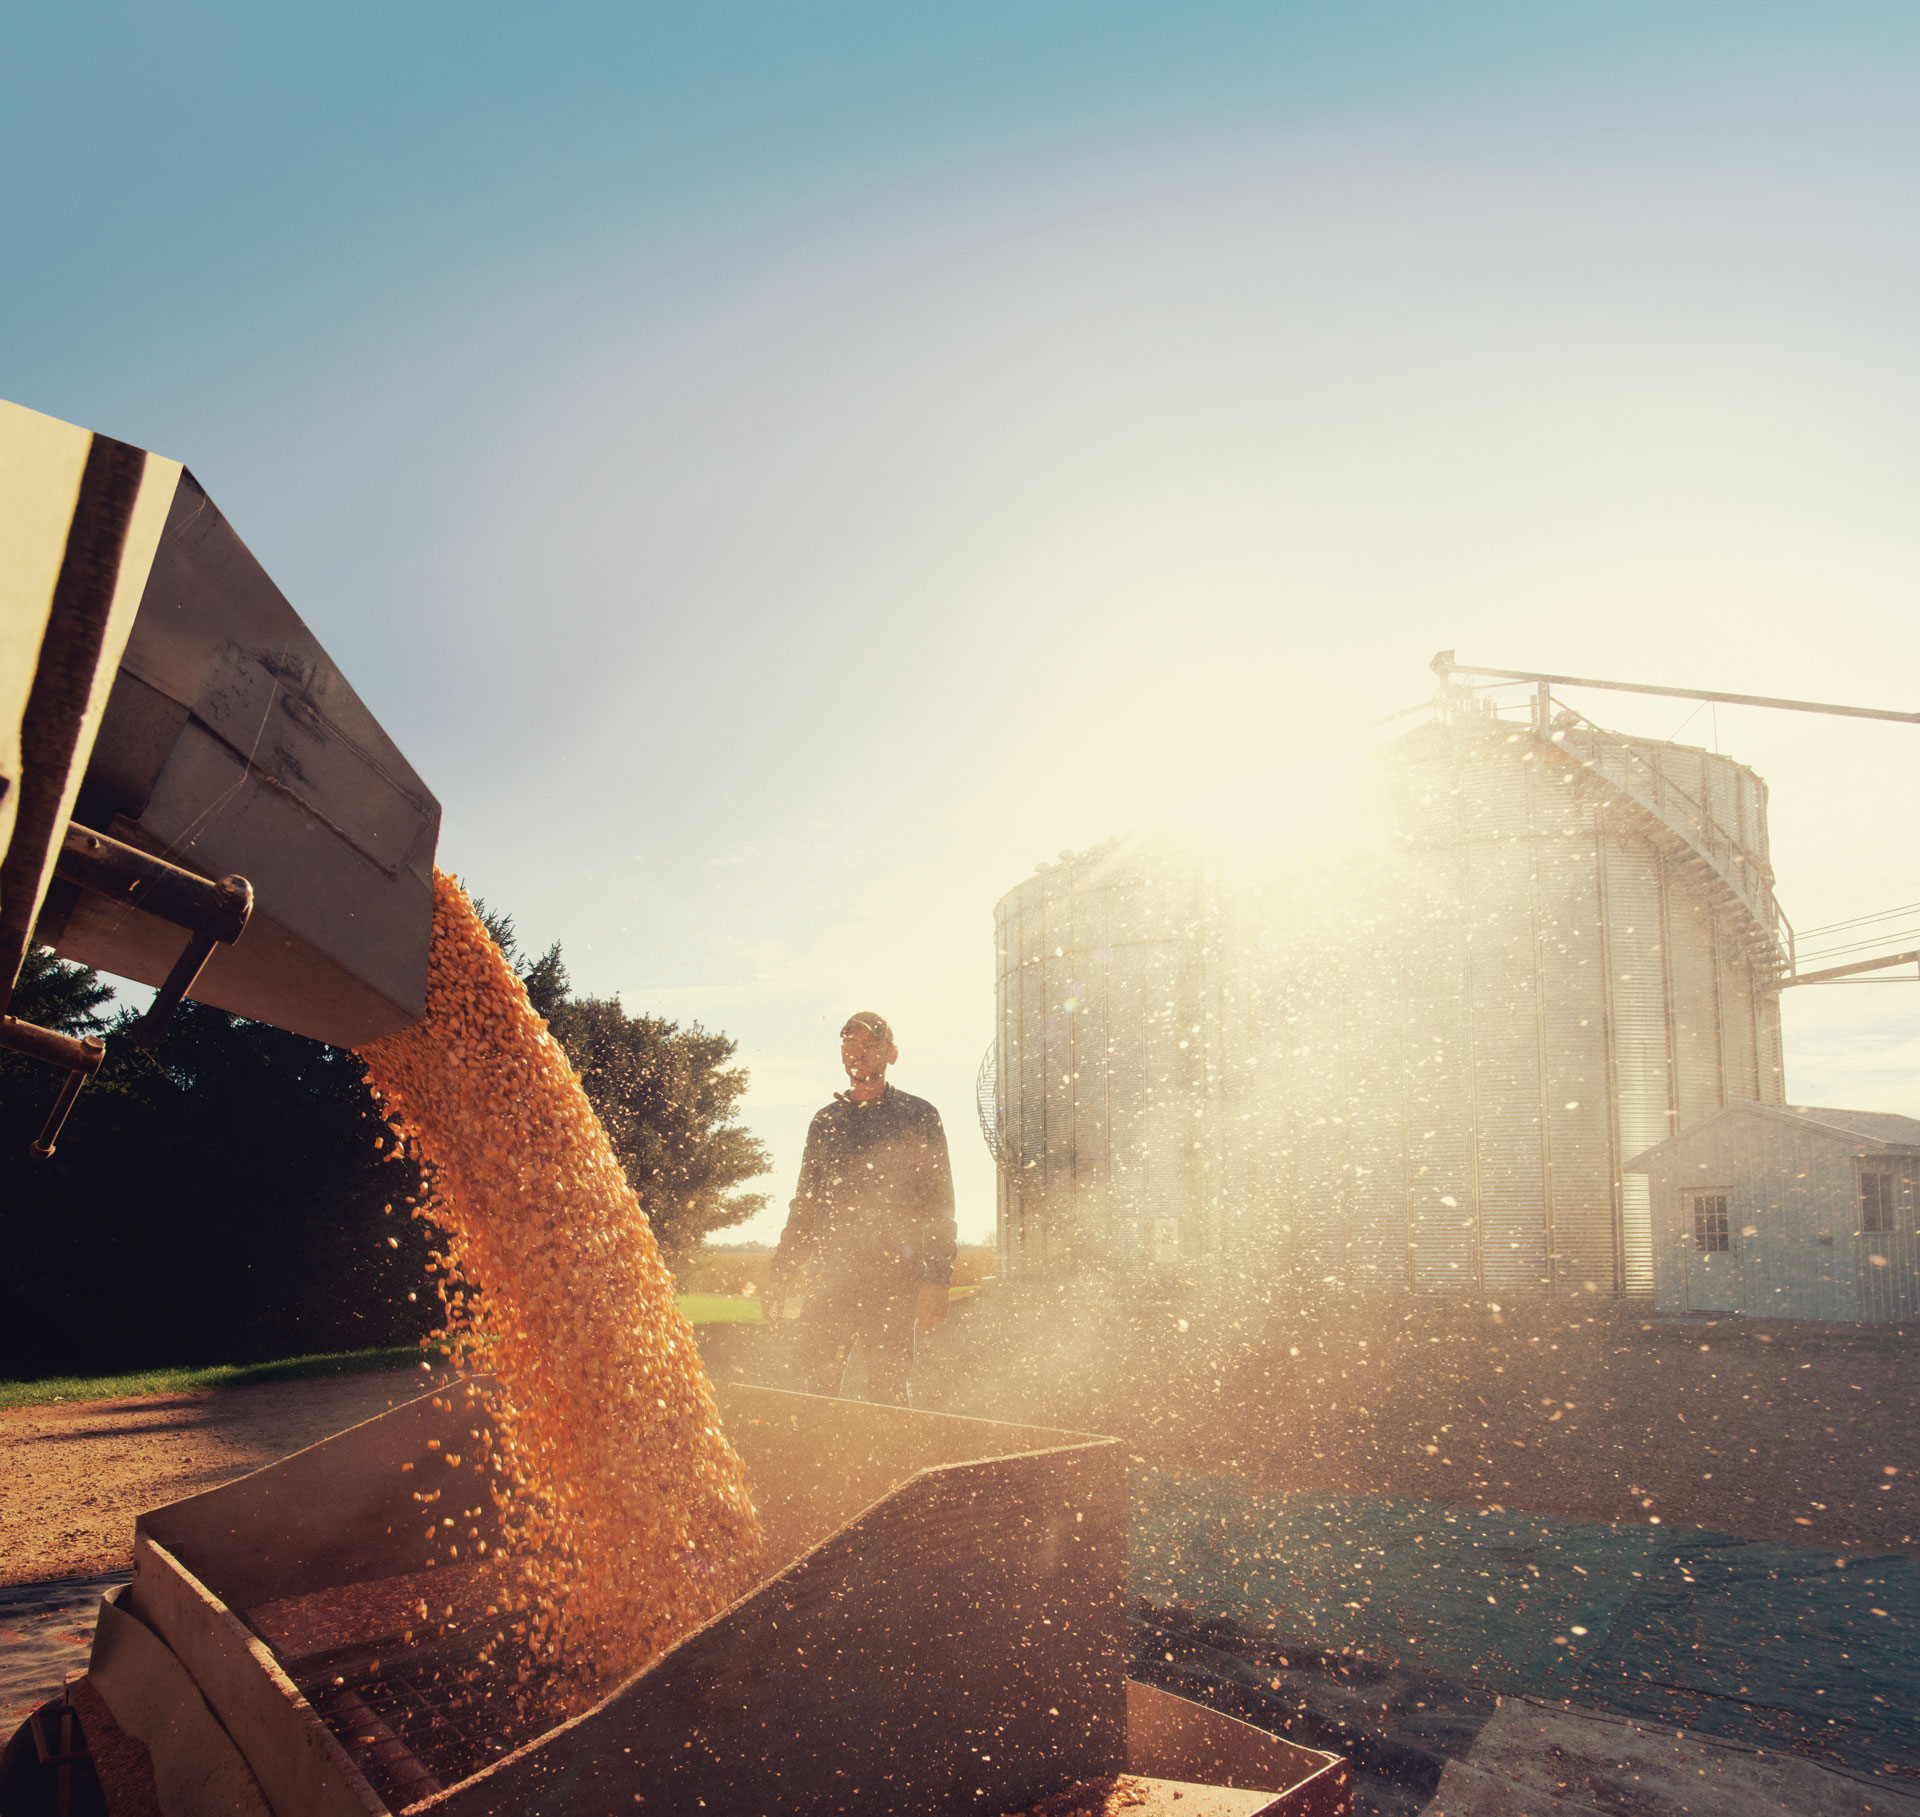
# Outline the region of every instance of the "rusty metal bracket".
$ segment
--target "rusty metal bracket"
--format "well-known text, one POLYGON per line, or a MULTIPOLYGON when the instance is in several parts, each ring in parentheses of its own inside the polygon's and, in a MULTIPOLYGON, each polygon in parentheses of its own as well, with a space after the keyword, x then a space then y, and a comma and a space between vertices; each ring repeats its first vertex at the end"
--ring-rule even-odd
POLYGON ((91 1764, 90 1750, 72 1704, 69 1681, 58 1703, 37 1707, 29 1714, 28 1723, 39 1766, 56 1770, 54 1817, 71 1817, 74 1800, 74 1776, 76 1765, 83 1761, 91 1764), (56 1708, 60 1718, 61 1739, 57 1749, 50 1741, 42 1725, 43 1714, 56 1708))
POLYGON ((65 1070, 68 1075, 38 1138, 31 1145, 33 1153, 43 1160, 52 1157, 59 1134, 83 1086, 100 1068, 106 1048, 100 1037, 77 1038, 0 1014, 0 1047, 65 1070))
POLYGON ((122 902, 214 941, 231 944, 243 934, 253 907, 252 887, 241 877, 208 879, 79 824, 69 824, 56 865, 57 876, 95 894, 122 902))
MULTIPOLYGON (((42 1726, 42 1719, 45 1709, 44 1705, 30 1712, 29 1722, 39 1764, 43 1766, 65 1765, 89 1756, 89 1751, 83 1734, 63 1736, 62 1746, 56 1749, 49 1740, 42 1726), (76 1738, 79 1746, 72 1745, 76 1738)), ((63 1730, 77 1730, 70 1704, 62 1703, 58 1706, 62 1719, 63 1730)))
POLYGON ((163 1039, 175 1010, 193 985, 217 944, 232 944, 244 933, 253 909, 253 887, 241 876, 206 879, 91 829, 75 824, 68 826, 56 868, 57 876, 97 895, 128 904, 189 931, 189 941, 145 1014, 124 1032, 135 1045, 152 1048, 163 1039))
MULTIPOLYGON (((127 904, 187 930, 188 943, 145 1014, 124 1031, 135 1045, 151 1048, 162 1040, 176 1009, 199 976, 216 944, 236 942, 244 933, 253 909, 253 887, 239 875, 209 880, 81 825, 68 825, 56 866, 56 875, 82 889, 127 904)), ((31 1152, 49 1159, 82 1087, 100 1068, 105 1043, 97 1037, 76 1038, 3 1014, 12 993, 11 982, 0 994, 0 1046, 63 1070, 68 1076, 31 1152)))
MULTIPOLYGON (((217 942, 214 935, 202 933, 193 935, 145 1013, 124 1031, 126 1038, 138 1046, 150 1049, 159 1045, 167 1031, 174 1011, 198 977, 217 942)), ((243 884, 245 880, 227 879, 243 884)))

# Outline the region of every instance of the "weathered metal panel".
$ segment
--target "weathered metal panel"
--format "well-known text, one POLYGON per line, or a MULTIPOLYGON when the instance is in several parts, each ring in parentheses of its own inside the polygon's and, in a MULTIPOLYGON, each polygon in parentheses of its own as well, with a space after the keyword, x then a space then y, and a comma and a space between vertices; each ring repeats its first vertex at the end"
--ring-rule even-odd
POLYGON ((1117 935, 1107 976, 1109 1178, 1116 1264, 1137 1275, 1150 1265, 1145 1196, 1146 1123, 1145 994, 1139 946, 1120 943, 1117 935))
POLYGON ((1616 1292, 1615 1198, 1606 1045, 1607 1016, 1604 943, 1601 936, 1597 829, 1592 808, 1570 806, 1538 849, 1537 870, 1541 920, 1543 1046, 1553 1271, 1556 1288, 1574 1292, 1616 1292))
MULTIPOLYGON (((1458 849, 1443 846, 1432 854, 1424 889, 1416 896, 1416 923, 1422 936, 1406 978, 1411 1270, 1415 1291, 1445 1294, 1468 1292, 1479 1286, 1473 1138, 1472 1049, 1469 1015, 1469 981, 1463 888, 1465 862, 1458 849)), ((1431 804, 1457 829, 1461 793, 1436 779, 1431 804)))
MULTIPOLYGON (((1489 1292, 1543 1291, 1546 1287, 1544 1158, 1542 1146, 1542 1085, 1537 981, 1532 920, 1531 841, 1516 838, 1474 849, 1475 893, 1469 960, 1472 980, 1473 1088, 1479 1167, 1478 1202, 1482 1281, 1489 1292)), ((1524 826, 1523 777, 1508 776, 1498 793, 1512 823, 1524 826)), ((1495 797, 1495 788, 1483 785, 1483 796, 1495 797)))
POLYGON ((1076 892, 1074 966, 1067 1009, 1073 1019, 1076 1139, 1076 1194, 1079 1224, 1090 1262, 1103 1268, 1112 1264, 1112 1237, 1108 1187, 1111 1171, 1108 1095, 1109 1089, 1107 1028, 1109 955, 1105 943, 1105 892, 1092 886, 1076 892))
POLYGON ((1072 938, 1072 900, 1068 891, 1070 872, 1063 867, 1046 874, 1048 890, 1043 912, 1042 952, 1038 967, 1042 1000, 1043 1046, 1040 1086, 1048 1135, 1043 1169, 1049 1222, 1049 1263, 1069 1269, 1075 1262, 1077 1213, 1075 1189, 1078 1137, 1074 1084, 1073 1023, 1065 1007, 1072 964, 1067 948, 1072 938))
POLYGON ((1322 1098, 1319 1114, 1301 1120, 1296 1169, 1298 1199, 1295 1252, 1304 1285, 1337 1285, 1345 1280, 1348 1260, 1350 1143, 1347 1119, 1338 1108, 1339 1098, 1322 1098))
POLYGON ((462 1694, 420 1679, 409 1696, 388 1683, 407 1669, 407 1643, 377 1626, 380 1598, 338 1593, 377 1590, 394 1552, 388 1530, 414 1530, 399 1460, 437 1415, 404 1407, 235 1483, 142 1518, 134 1604, 193 1674, 278 1811, 369 1817, 388 1808, 303 1696, 346 1683, 378 1706, 450 1787, 437 1807, 471 1816, 649 1808, 876 1814, 951 1800, 955 1785, 1003 1810, 1125 1765, 1125 1470, 1112 1441, 733 1386, 717 1393, 727 1431, 742 1454, 769 1539, 763 1579, 752 1592, 589 1710, 489 1761, 488 1735, 455 1733, 432 1709, 462 1694), (277 1657, 238 1618, 267 1635, 288 1631, 269 1616, 303 1595, 328 1600, 350 1627, 320 1650, 277 1657), (152 1535, 169 1533, 175 1566, 152 1535))
POLYGON ((1684 1257, 1678 1244, 1678 1190, 1673 1180, 1671 1166, 1662 1159, 1647 1163, 1646 1189, 1649 1212, 1651 1290, 1655 1311, 1674 1312, 1684 1309, 1684 1257))
MULTIPOLYGON (((1142 1271, 1151 1269, 1169 1246, 1165 1232, 1155 1232, 1155 1196, 1168 1159, 1153 1152, 1162 1132, 1159 1042, 1156 1032, 1164 1026, 1167 1012, 1167 952, 1137 883, 1109 905, 1117 912, 1112 978, 1113 1000, 1124 1005, 1124 1047, 1117 1038, 1111 1111, 1116 1155, 1125 1154, 1127 1211, 1132 1267, 1142 1271), (1123 1150, 1119 1144, 1123 1117, 1127 1138, 1123 1150)), ((1177 1250, 1177 1228, 1171 1244, 1177 1250)))
POLYGON ((1783 1119, 1738 1102, 1730 1110, 1688 1133, 1648 1164, 1655 1223, 1656 1307, 1672 1312, 1745 1312, 1748 1316, 1833 1321, 1910 1319, 1920 1310, 1920 1279, 1914 1256, 1915 1185, 1920 1159, 1911 1153, 1863 1154, 1858 1138, 1814 1124, 1783 1119), (1702 1192, 1726 1194, 1725 1250, 1718 1254, 1703 1253, 1691 1213, 1693 1196, 1702 1192), (1888 1176, 1893 1192, 1879 1209, 1890 1229, 1869 1231, 1863 1211, 1862 1174, 1875 1172, 1888 1176))
MULTIPOLYGON (((81 822, 210 877, 239 872, 254 883, 256 912, 237 944, 217 947, 193 989, 199 1000, 341 1045, 358 1044, 418 1020, 423 1005, 439 806, 190 473, 181 472, 74 815, 81 822)), ((162 920, 68 887, 50 890, 37 937, 77 961, 156 984, 165 978, 187 937, 162 920)))
MULTIPOLYGON (((1667 1013, 1661 934, 1661 868, 1659 855, 1641 841, 1622 836, 1609 824, 1602 848, 1606 914, 1605 934, 1615 1048, 1618 1144, 1623 1157, 1642 1153, 1672 1134, 1667 1013)), ((1652 1237, 1645 1177, 1627 1172, 1621 1186, 1622 1289, 1629 1294, 1652 1292, 1652 1237)))
POLYGON ((1157 1259, 1168 1263, 1187 1262, 1205 1252, 1204 1204, 1198 1189, 1207 1110, 1199 1036, 1199 958, 1188 942, 1160 948, 1153 970, 1153 987, 1160 1001, 1150 1001, 1145 1020, 1148 1081, 1146 1198, 1157 1259))
POLYGON ((178 464, 0 400, 0 643, 0 976, 10 986, 27 946, 45 915, 42 904, 61 892, 54 873, 66 828, 99 739, 159 541, 183 472, 178 464))
POLYGON ((1756 1026, 1761 1102, 1778 1105, 1786 1103, 1784 1060, 1779 995, 1777 991, 1767 990, 1759 993, 1756 999, 1756 1026))
MULTIPOLYGON (((1012 1274, 1023 1265, 1025 1232, 1025 1178, 1022 1159, 1026 1139, 1020 1078, 1024 1032, 1020 1019, 1021 1005, 1020 975, 1016 961, 1001 983, 1003 995, 1002 1036, 996 1057, 1000 1129, 1004 1160, 1000 1172, 1007 1213, 1001 1232, 1003 1266, 1012 1274)), ((1010 938, 1018 942, 1018 912, 1009 915, 1010 938)))
POLYGON ((1736 1119, 1720 1118, 1694 1129, 1683 1148, 1660 1158, 1646 1175, 1652 1225, 1653 1292, 1656 1309, 1670 1313, 1745 1311, 1755 1272, 1748 1253, 1752 1189, 1744 1156, 1744 1144, 1763 1132, 1741 1130, 1736 1119), (1724 1243, 1724 1248, 1702 1252, 1695 1217, 1695 1198, 1710 1194, 1707 1221, 1724 1243))
POLYGON ((1201 1817, 1241 1810, 1212 1788, 1225 1787, 1284 1794, 1269 1804, 1248 1800, 1244 1817, 1351 1817, 1351 1768, 1340 1757, 1304 1748, 1218 1712, 1133 1680, 1127 1686, 1128 1767, 1132 1774, 1149 1777, 1147 1810, 1166 1808, 1182 1800, 1201 1817), (1154 1795, 1171 1781, 1181 1782, 1163 1806, 1154 1795))
MULTIPOLYGON (((129 1586, 121 1585, 110 1591, 101 1603, 85 1680, 100 1695, 118 1726, 147 1749, 153 1772, 156 1801, 161 1812, 218 1811, 225 1817, 276 1817, 251 1770, 174 1651, 143 1622, 120 1607, 128 1598, 129 1586)), ((363 1805, 344 1801, 340 1817, 367 1817, 363 1805)), ((103 1754, 96 1736, 90 1740, 96 1760, 103 1754)))
MULTIPOLYGON (((1805 1293, 1817 1208, 1818 1188, 1794 1153, 1795 1132, 1736 1114, 1724 1139, 1735 1147, 1730 1170, 1741 1195, 1735 1207, 1740 1229, 1754 1232, 1745 1242, 1746 1301, 1754 1317, 1811 1316, 1812 1302, 1805 1293)), ((1675 1170, 1682 1178, 1699 1175, 1702 1159, 1682 1155, 1675 1170)))
POLYGON ((1812 1127, 1789 1127, 1770 1120, 1750 1152, 1752 1222, 1769 1243, 1769 1316, 1831 1320, 1857 1317, 1857 1287, 1850 1237, 1855 1226, 1853 1144, 1812 1127))
MULTIPOLYGON (((1037 957, 1018 973, 1021 1036, 1018 1080, 1022 1142, 1022 1190, 1025 1218, 1024 1245, 1031 1265, 1045 1266, 1045 1233, 1048 1220, 1046 1158, 1050 1135, 1045 1116, 1045 1027, 1044 974, 1037 957)), ((1038 915, 1030 912, 1022 919, 1029 927, 1038 921, 1038 915)))
POLYGON ((1010 1084, 1020 1060, 1020 1021, 1016 1015, 1017 998, 1012 985, 1016 971, 1009 950, 1016 897, 1010 892, 997 902, 993 911, 993 948, 995 952, 993 1080, 997 1145, 995 1157, 995 1248, 1001 1275, 1016 1273, 1014 1235, 1018 1214, 1016 1099, 1010 1095, 1010 1084))
POLYGON ((1756 989, 1751 961, 1734 941, 1722 939, 1717 948, 1721 1046, 1725 1100, 1762 1098, 1759 1053, 1760 1039, 1756 1009, 1756 989))
POLYGON ((1656 797, 1668 819, 1685 829, 1689 837, 1704 845, 1709 834, 1703 754, 1696 749, 1644 741, 1636 744, 1637 755, 1657 774, 1656 797))
POLYGON ((1752 773, 1742 768, 1739 781, 1739 818, 1738 835, 1742 846, 1759 862, 1764 862, 1764 848, 1761 828, 1763 810, 1758 780, 1752 773))
POLYGON ((1668 969, 1674 1049, 1673 1066, 1678 1127, 1685 1128, 1699 1122, 1723 1105, 1720 1053, 1720 1019, 1717 986, 1713 911, 1703 892, 1682 874, 1670 873, 1667 904, 1668 969))
MULTIPOLYGON (((1200 1018, 1194 939, 1198 931, 1190 879, 1179 871, 1155 877, 1133 852, 1100 860, 1104 902, 1099 911, 1099 945, 1082 957, 1082 970, 1103 980, 1104 1020, 1098 1049, 1079 1043, 1078 1086, 1084 1100, 1095 1068, 1104 1075, 1104 1211, 1114 1265, 1138 1271, 1176 1262, 1199 1235, 1184 1228, 1191 1211, 1192 1141, 1186 1057, 1200 1058, 1197 1048, 1180 1049, 1181 1033, 1200 1018)), ((1097 929, 1090 909, 1083 922, 1090 937, 1097 929)))
POLYGON ((384 1817, 387 1806, 264 1643, 194 1572, 142 1529, 135 1537, 133 1582, 121 1604, 156 1634, 184 1667, 240 1754, 276 1817, 384 1817))
POLYGON ((1020 1136, 1021 1260, 1026 1269, 1045 1269, 1049 1257, 1048 1234, 1050 1208, 1047 1202, 1045 1163, 1049 1135, 1045 1115, 1045 1022, 1044 979, 1040 958, 1044 921, 1044 900, 1036 880, 1023 890, 1019 931, 1020 967, 1015 977, 1020 1033, 1016 1082, 1020 1136))
POLYGON ((1741 839, 1740 782, 1738 768, 1716 757, 1708 760, 1706 765, 1707 789, 1706 803, 1716 828, 1736 843, 1744 843, 1741 839))
POLYGON ((1906 1156, 1864 1155, 1856 1162, 1858 1219, 1854 1236, 1860 1317, 1871 1322, 1905 1322, 1920 1314, 1920 1230, 1920 1163, 1906 1156))

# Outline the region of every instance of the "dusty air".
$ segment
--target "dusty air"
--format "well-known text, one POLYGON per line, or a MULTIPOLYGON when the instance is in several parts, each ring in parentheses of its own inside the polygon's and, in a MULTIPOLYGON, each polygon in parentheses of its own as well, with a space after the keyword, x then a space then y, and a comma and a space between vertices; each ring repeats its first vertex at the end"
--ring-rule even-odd
POLYGON ((1918 25, 1897 8, 925 7, 208 10, 108 5, 22 17, 0 68, 6 295, 0 399, 0 1817, 1920 1817, 1920 887, 1909 786, 1920 754, 1920 367, 1913 330, 1918 25))

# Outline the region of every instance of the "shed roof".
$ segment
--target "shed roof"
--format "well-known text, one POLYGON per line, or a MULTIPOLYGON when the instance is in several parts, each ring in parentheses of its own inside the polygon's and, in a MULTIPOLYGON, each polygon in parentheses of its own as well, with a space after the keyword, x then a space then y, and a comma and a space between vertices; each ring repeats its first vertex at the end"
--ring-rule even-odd
POLYGON ((1920 1152, 1920 1119, 1892 1113, 1819 1107, 1765 1105, 1744 1100, 1732 1103, 1692 1127, 1647 1150, 1624 1164, 1627 1171, 1648 1171, 1647 1163, 1667 1153, 1683 1151, 1727 1119, 1758 1116, 1809 1126, 1856 1152, 1912 1149, 1920 1152))

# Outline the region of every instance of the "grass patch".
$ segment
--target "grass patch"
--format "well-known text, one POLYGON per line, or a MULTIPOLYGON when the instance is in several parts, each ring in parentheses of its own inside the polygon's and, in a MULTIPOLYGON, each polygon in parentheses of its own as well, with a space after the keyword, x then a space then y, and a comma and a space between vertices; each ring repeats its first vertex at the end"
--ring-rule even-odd
MULTIPOLYGON (((28 1381, 0 1381, 0 1409, 38 1405, 108 1400, 210 1390, 303 1379, 418 1367, 423 1355, 417 1344, 359 1351, 298 1356, 261 1363, 157 1368, 106 1376, 61 1376, 28 1381)), ((763 1321, 759 1299, 689 1292, 676 1297, 681 1311, 693 1325, 763 1321)), ((956 1301, 976 1290, 970 1286, 952 1290, 956 1301)), ((437 1345, 431 1353, 435 1362, 443 1360, 445 1352, 437 1345)))
POLYGON ((677 1303, 684 1316, 694 1325, 714 1323, 760 1322, 762 1317, 759 1299, 700 1293, 687 1293, 677 1296, 677 1303))
MULTIPOLYGON (((677 1303, 691 1324, 698 1325, 714 1323, 764 1322, 758 1298, 699 1293, 685 1293, 677 1296, 677 1303)), ((979 1284, 953 1287, 950 1291, 950 1301, 957 1302, 979 1292, 979 1284)))
MULTIPOLYGON (((258 1363, 156 1368, 102 1376, 60 1376, 27 1381, 0 1381, 0 1408, 118 1399, 220 1389, 284 1381, 419 1367, 423 1354, 417 1344, 339 1353, 312 1354, 258 1363)), ((757 1300, 688 1293, 678 1297, 679 1305, 691 1323, 758 1322, 761 1315, 757 1300)), ((436 1345, 431 1354, 435 1363, 444 1359, 445 1351, 436 1345)))
MULTIPOLYGON (((257 1363, 156 1368, 108 1376, 66 1376, 0 1383, 0 1409, 65 1402, 83 1402, 196 1391, 415 1367, 423 1360, 417 1344, 342 1353, 312 1354, 257 1363)), ((431 1357, 438 1362, 445 1354, 436 1346, 431 1357)))

